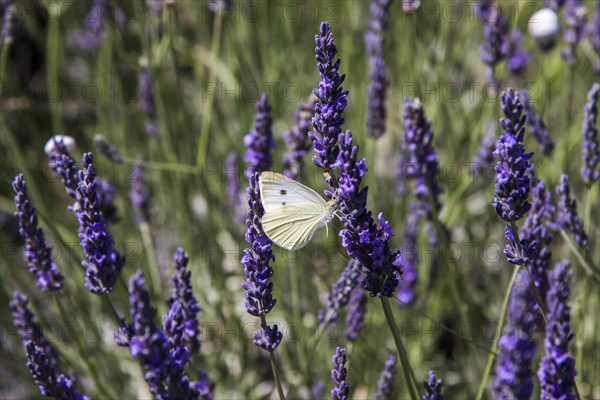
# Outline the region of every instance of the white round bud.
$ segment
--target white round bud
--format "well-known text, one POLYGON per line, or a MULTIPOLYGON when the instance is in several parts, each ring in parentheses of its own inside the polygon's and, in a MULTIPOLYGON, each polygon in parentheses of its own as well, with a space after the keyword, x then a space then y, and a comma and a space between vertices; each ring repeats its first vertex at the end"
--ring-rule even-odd
POLYGON ((560 32, 560 24, 556 13, 552 9, 544 8, 533 14, 529 21, 528 26, 529 33, 534 37, 540 47, 544 50, 552 48, 560 32))

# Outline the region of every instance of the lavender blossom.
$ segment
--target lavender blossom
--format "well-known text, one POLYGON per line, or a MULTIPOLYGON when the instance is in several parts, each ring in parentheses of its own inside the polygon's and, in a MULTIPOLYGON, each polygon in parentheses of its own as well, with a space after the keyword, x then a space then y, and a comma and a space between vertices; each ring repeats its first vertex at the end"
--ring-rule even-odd
POLYGON ((504 15, 496 7, 495 3, 494 6, 487 7, 485 13, 481 13, 484 17, 484 35, 483 42, 481 46, 481 59, 488 67, 488 77, 492 82, 495 80, 494 73, 495 66, 507 57, 509 45, 508 40, 509 26, 508 21, 504 15))
POLYGON ((566 27, 563 38, 569 47, 561 54, 564 60, 571 66, 575 63, 577 47, 583 36, 586 23, 586 16, 587 10, 585 4, 580 0, 567 0, 564 16, 565 16, 566 27))
POLYGON ((79 173, 79 182, 76 194, 78 205, 75 211, 79 221, 79 236, 86 260, 81 263, 86 273, 86 286, 93 294, 102 294, 112 291, 114 285, 125 262, 125 258, 113 248, 114 239, 107 233, 107 223, 101 211, 97 191, 98 180, 96 176, 96 170, 93 165, 93 157, 91 153, 85 153, 82 160, 83 168, 79 173))
POLYGON ((523 105, 523 110, 526 117, 527 125, 532 135, 542 148, 542 153, 546 155, 550 155, 554 149, 555 145, 554 141, 550 137, 547 129, 540 115, 536 113, 530 100, 527 90, 523 90, 520 92, 523 105))
POLYGON ((146 116, 146 120, 144 126, 145 131, 148 136, 155 136, 159 133, 158 124, 156 120, 156 114, 153 89, 152 84, 152 78, 149 69, 146 67, 142 67, 138 74, 138 94, 139 108, 146 116))
POLYGON ((571 195, 571 191, 568 176, 563 174, 561 177, 561 185, 557 187, 556 191, 560 198, 558 205, 558 209, 557 224, 574 236, 574 240, 582 247, 586 247, 588 243, 588 236, 584 229, 583 222, 579 216, 577 210, 577 202, 571 195))
POLYGON ((266 94, 263 94, 256 105, 255 127, 244 137, 244 145, 248 148, 243 158, 248 165, 244 175, 249 179, 256 173, 270 170, 273 164, 272 157, 272 152, 275 146, 275 142, 273 137, 272 128, 271 106, 268 101, 266 94))
POLYGON ((311 390, 311 398, 314 400, 324 400, 325 396, 325 384, 323 381, 319 380, 312 385, 311 390))
POLYGON ((474 169, 478 172, 483 175, 489 166, 493 163, 494 159, 494 153, 496 142, 496 133, 495 126, 490 125, 486 130, 486 132, 484 135, 479 148, 473 160, 474 169))
POLYGON ((515 226, 514 231, 512 226, 509 225, 505 227, 505 238, 507 242, 504 253, 507 257, 508 262, 514 264, 524 266, 530 266, 537 254, 537 242, 531 242, 526 239, 521 239, 518 243, 515 237, 518 232, 518 228, 515 226))
POLYGON ((194 296, 190 280, 191 278, 191 272, 187 268, 189 262, 189 258, 182 248, 178 248, 173 259, 177 273, 172 279, 173 283, 173 292, 168 304, 172 307, 175 303, 179 302, 183 319, 183 333, 184 337, 183 342, 193 352, 200 350, 199 331, 199 323, 197 315, 201 310, 198 304, 196 297, 194 296))
POLYGON ((354 288, 358 286, 361 279, 361 272, 360 264, 355 260, 351 259, 343 270, 340 276, 329 292, 326 306, 324 310, 319 310, 318 320, 322 325, 326 325, 335 322, 337 319, 340 311, 349 301, 354 288))
POLYGON ((14 23, 15 17, 17 10, 15 6, 11 0, 7 4, 3 4, 2 9, 2 25, 0 31, 0 38, 2 41, 3 46, 10 46, 15 38, 13 37, 14 31, 14 23))
POLYGON ((149 201, 150 193, 147 187, 144 172, 141 166, 141 159, 137 159, 133 165, 131 179, 131 189, 129 195, 130 200, 134 208, 137 223, 143 223, 149 221, 149 201))
POLYGON ((535 326, 536 316, 533 311, 532 306, 529 275, 525 270, 520 269, 511 293, 508 314, 508 324, 504 326, 504 331, 498 343, 499 349, 498 362, 496 368, 496 379, 494 383, 494 391, 499 399, 529 399, 534 389, 532 365, 536 349, 536 343, 531 336, 532 331, 535 326))
POLYGON ((402 3, 402 9, 404 13, 409 14, 414 12, 419 8, 421 4, 421 0, 403 0, 402 3))
POLYGON ((383 400, 390 399, 394 389, 396 371, 396 365, 397 361, 396 356, 392 354, 388 356, 388 357, 382 370, 378 384, 376 395, 376 400, 383 400))
POLYGON ((387 297, 393 296, 401 276, 401 256, 399 251, 393 252, 390 248, 390 240, 394 233, 380 212, 378 228, 372 214, 366 207, 368 187, 359 188, 367 168, 364 157, 358 160, 358 147, 353 144, 352 134, 348 131, 340 136, 340 149, 338 162, 340 174, 338 191, 339 197, 339 208, 342 214, 340 218, 345 228, 339 233, 342 237, 342 245, 346 248, 348 255, 362 264, 365 277, 362 283, 363 288, 370 292, 370 296, 387 297))
POLYGON ((339 75, 340 60, 335 60, 337 49, 334 43, 332 32, 328 23, 324 22, 320 25, 319 35, 315 37, 316 46, 315 51, 320 77, 319 87, 313 93, 320 99, 315 105, 315 115, 312 120, 313 131, 308 132, 316 153, 313 157, 313 162, 327 173, 337 167, 339 151, 338 138, 342 131, 341 127, 344 122, 342 115, 347 103, 346 99, 348 92, 343 90, 342 85, 346 75, 339 75))
POLYGON ((355 342, 364 326, 364 321, 367 309, 367 298, 364 291, 361 288, 357 287, 352 291, 350 298, 345 323, 346 328, 344 332, 344 337, 350 342, 355 342))
POLYGON ((98 49, 106 37, 105 22, 105 18, 108 12, 108 8, 109 4, 108 0, 94 0, 89 11, 85 17, 84 22, 84 28, 77 32, 75 38, 75 43, 79 50, 89 55, 94 54, 98 49))
POLYGON ((414 289, 417 283, 417 279, 418 266, 420 259, 418 251, 417 237, 419 233, 419 227, 420 221, 426 217, 426 213, 427 207, 419 199, 411 202, 409 208, 409 212, 406 218, 402 255, 403 275, 402 279, 399 283, 396 295, 397 300, 403 305, 411 304, 415 299, 415 294, 414 289))
MULTIPOLYGON (((583 133, 584 139, 582 143, 583 166, 581 170, 581 175, 584 182, 588 187, 600 179, 600 149, 598 139, 598 130, 597 126, 598 114, 597 104, 600 92, 600 84, 594 83, 587 96, 588 101, 585 106, 584 110, 583 133)), ((600 3, 598 7, 600 10, 600 3)))
POLYGON ((315 110, 315 104, 317 99, 313 93, 306 102, 301 104, 295 112, 294 121, 294 127, 289 131, 283 133, 289 152, 283 156, 283 174, 293 179, 297 178, 304 167, 304 157, 312 147, 309 135, 311 125, 311 121, 314 116, 315 110))
POLYGON ((345 367, 346 359, 346 352, 344 348, 336 347, 336 353, 332 359, 333 363, 333 368, 331 374, 332 379, 334 387, 331 392, 332 400, 347 400, 349 397, 349 388, 346 382, 347 376, 347 371, 345 367))
MULTIPOLYGON (((587 27, 586 35, 588 36, 597 56, 600 57, 600 4, 598 0, 596 0, 595 4, 596 6, 594 15, 587 27)), ((600 75, 600 61, 595 65, 595 70, 596 74, 600 75)))
POLYGON ((570 328, 570 309, 568 302, 570 291, 568 283, 572 275, 569 262, 565 260, 558 263, 550 275, 550 288, 546 297, 546 302, 548 306, 548 323, 546 327, 546 337, 544 343, 545 353, 538 372, 541 390, 540 396, 541 400, 560 399, 570 400, 577 398, 574 392, 576 371, 575 366, 575 361, 568 353, 569 344, 573 338, 573 334, 570 328))
POLYGON ((422 400, 443 400, 442 390, 443 386, 443 382, 441 379, 436 381, 436 377, 433 371, 429 371, 429 377, 428 381, 424 381, 425 394, 422 396, 422 400))
POLYGON ((98 178, 97 181, 97 194, 98 202, 100 210, 104 217, 107 223, 115 223, 120 220, 120 216, 118 215, 118 211, 113 201, 117 194, 116 188, 108 181, 104 179, 98 178))
MULTIPOLYGON (((248 202, 248 211, 246 223, 247 229, 245 237, 250 247, 243 250, 242 262, 247 279, 241 284, 245 291, 245 307, 249 314, 262 318, 271 311, 277 301, 272 297, 273 284, 269 281, 274 272, 269 263, 275 260, 272 249, 272 243, 263 230, 261 222, 264 212, 258 188, 258 174, 249 176, 249 186, 247 190, 248 202)), ((263 325, 260 330, 255 333, 255 344, 268 351, 273 351, 278 346, 282 339, 282 334, 275 324, 272 329, 263 320, 263 325)))
POLYGON ((181 324, 169 321, 176 318, 177 310, 172 307, 170 313, 166 318, 166 326, 168 334, 157 326, 154 321, 156 313, 150 302, 150 296, 142 272, 138 271, 131 279, 129 291, 130 301, 130 313, 133 320, 132 329, 132 335, 129 344, 131 355, 138 360, 145 372, 145 379, 152 394, 159 399, 184 398, 197 398, 198 394, 183 369, 189 361, 190 352, 177 346, 178 342, 173 340, 175 333, 172 328, 181 324))
POLYGON ((409 166, 407 169, 407 175, 416 181, 415 190, 415 195, 426 205, 433 203, 432 209, 427 212, 428 217, 431 221, 431 213, 438 213, 441 207, 439 197, 442 191, 438 183, 440 169, 438 157, 433 147, 433 132, 431 128, 431 121, 426 118, 423 106, 420 100, 417 98, 413 100, 405 99, 403 117, 404 135, 403 139, 411 157, 406 161, 409 166))
POLYGON ((49 154, 49 166, 56 174, 60 179, 63 184, 68 195, 75 199, 79 181, 77 162, 71 157, 62 141, 55 141, 54 143, 56 150, 49 154))
POLYGON ((45 237, 43 230, 38 227, 37 213, 28 196, 27 191, 26 184, 22 174, 18 174, 15 178, 12 185, 16 194, 14 198, 16 209, 15 215, 19 223, 19 233, 25 242, 25 258, 27 261, 28 269, 30 273, 37 275, 36 285, 44 292, 60 290, 62 287, 64 276, 52 259, 52 248, 46 244, 45 237))
POLYGON ((238 158, 238 154, 235 152, 230 152, 227 157, 225 163, 226 185, 226 190, 229 209, 236 222, 245 221, 245 213, 242 204, 242 197, 244 193, 241 187, 240 178, 238 174, 239 169, 238 158))
POLYGON ((113 144, 108 141, 104 136, 98 134, 94 136, 94 144, 98 151, 102 154, 108 159, 112 162, 116 164, 123 164, 124 161, 117 147, 113 144))
POLYGON ((383 56, 384 44, 384 31, 388 28, 389 10, 392 0, 373 0, 370 6, 370 17, 366 34, 365 35, 365 44, 369 58, 370 70, 369 77, 370 85, 368 91, 367 130, 367 134, 375 138, 381 137, 385 131, 386 109, 385 100, 388 81, 388 73, 383 56))
POLYGON ((518 74, 522 72, 531 62, 531 55, 527 51, 523 50, 522 45, 522 34, 518 29, 514 29, 511 38, 507 53, 507 67, 510 72, 514 74, 518 74))
POLYGON ((521 115, 523 109, 518 94, 510 87, 507 93, 503 92, 501 96, 502 109, 506 118, 499 121, 505 133, 498 141, 494 153, 499 160, 496 166, 496 192, 493 204, 497 214, 508 223, 521 219, 532 208, 528 200, 531 184, 531 177, 534 167, 528 162, 534 153, 525 153, 523 141, 525 132, 524 127, 526 117, 521 115))

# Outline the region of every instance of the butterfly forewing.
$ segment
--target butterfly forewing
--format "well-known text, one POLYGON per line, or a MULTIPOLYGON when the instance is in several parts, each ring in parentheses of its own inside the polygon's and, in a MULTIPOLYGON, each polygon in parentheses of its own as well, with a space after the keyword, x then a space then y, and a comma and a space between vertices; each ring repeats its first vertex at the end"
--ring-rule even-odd
POLYGON ((325 209, 318 204, 298 204, 281 206, 273 209, 265 214, 262 219, 263 230, 272 241, 279 246, 289 250, 296 250, 305 246, 326 223, 326 216, 325 209))
POLYGON ((281 174, 270 171, 265 171, 260 175, 259 182, 260 194, 263 207, 267 213, 279 207, 289 205, 312 204, 322 207, 326 207, 326 202, 319 194, 310 188, 281 174))

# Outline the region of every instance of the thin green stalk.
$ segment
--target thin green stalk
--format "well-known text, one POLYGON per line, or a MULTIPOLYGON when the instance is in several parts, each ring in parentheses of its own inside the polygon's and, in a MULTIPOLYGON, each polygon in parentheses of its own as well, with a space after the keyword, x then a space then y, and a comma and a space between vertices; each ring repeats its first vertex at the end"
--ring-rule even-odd
MULTIPOLYGON (((205 102, 202 117, 202 123, 201 127, 200 138, 197 155, 197 166, 203 166, 206 161, 210 132, 210 128, 212 115, 213 101, 214 96, 208 95, 205 102)), ((220 47, 222 27, 222 13, 217 11, 213 29, 213 40, 211 46, 211 59, 208 83, 214 83, 216 75, 217 59, 220 47)))
MULTIPOLYGON (((59 46, 62 41, 59 37, 60 37, 59 27, 60 15, 52 15, 48 20, 48 30, 46 46, 47 50, 46 51, 47 79, 49 84, 58 88, 59 86, 58 72, 59 54, 59 46)), ((64 128, 61 117, 59 97, 55 98, 51 95, 49 95, 49 104, 52 126, 54 133, 64 133, 64 128)))
POLYGON ((381 297, 381 302, 387 322, 392 334, 396 347, 396 349, 402 365, 402 369, 409 392, 411 400, 418 400, 418 385, 413 371, 409 363, 408 357, 402 341, 400 333, 398 330, 394 317, 387 298, 381 297))
MULTIPOLYGON (((487 382, 489 376, 493 367, 498 348, 498 340, 494 340, 491 349, 483 375, 479 385, 478 391, 476 396, 476 400, 481 400, 484 395, 487 382)), ((515 267, 505 295, 500 313, 497 332, 501 334, 509 303, 510 295, 516 279, 519 267, 515 267)))
MULTIPOLYGON (((278 392, 280 400, 285 400, 285 395, 281 384, 281 380, 277 363, 275 356, 273 351, 269 351, 271 365, 275 382, 278 392)), ((265 315, 261 315, 260 320, 261 318, 261 325, 263 328, 267 326, 266 319, 265 315)))
MULTIPOLYGON (((290 263, 288 270, 290 271, 290 281, 292 302, 293 318, 296 324, 299 324, 300 327, 303 327, 301 311, 300 292, 300 281, 298 264, 290 263)), ((309 377, 310 373, 309 368, 309 364, 306 355, 305 342, 303 339, 304 335, 300 335, 295 342, 297 352, 300 366, 303 370, 305 378, 309 377)))
MULTIPOLYGON (((146 255, 147 267, 150 277, 150 282, 154 296, 160 296, 162 292, 161 280, 156 262, 156 258, 149 225, 147 222, 142 222, 138 224, 142 238, 144 249, 146 255)), ((162 314, 164 314, 165 308, 164 310, 165 305, 161 302, 158 308, 162 308, 162 314)))
POLYGON ((590 266, 586 260, 586 259, 580 252, 577 248, 570 236, 561 228, 559 231, 561 235, 567 244, 570 250, 578 261, 581 266, 585 269, 588 274, 594 278, 597 282, 600 281, 599 274, 594 267, 590 266))

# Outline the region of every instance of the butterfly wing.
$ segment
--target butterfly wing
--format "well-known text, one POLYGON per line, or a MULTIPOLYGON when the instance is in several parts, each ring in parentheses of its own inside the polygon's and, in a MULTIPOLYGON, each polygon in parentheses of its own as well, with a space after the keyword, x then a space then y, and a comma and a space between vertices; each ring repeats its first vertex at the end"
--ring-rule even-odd
POLYGON ((305 246, 326 223, 326 208, 310 203, 298 204, 285 205, 274 208, 269 211, 263 216, 262 221, 263 230, 274 243, 283 248, 289 250, 296 250, 305 246))
POLYGON ((281 174, 271 171, 266 171, 261 173, 259 180, 259 185, 261 200, 263 207, 267 213, 277 208, 288 205, 298 205, 313 204, 321 207, 326 207, 327 203, 319 194, 310 188, 281 174))

